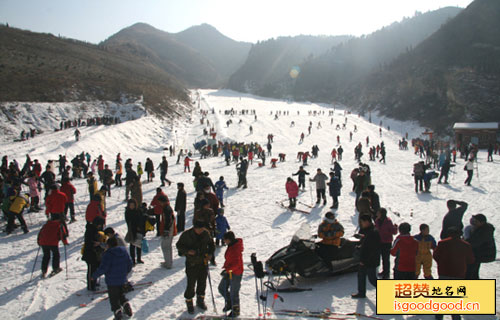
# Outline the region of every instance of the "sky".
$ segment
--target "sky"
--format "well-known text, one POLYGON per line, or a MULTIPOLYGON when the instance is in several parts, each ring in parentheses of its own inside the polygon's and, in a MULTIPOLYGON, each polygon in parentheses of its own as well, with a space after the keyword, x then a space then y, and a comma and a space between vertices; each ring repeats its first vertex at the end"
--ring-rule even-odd
POLYGON ((416 11, 424 12, 448 6, 467 7, 473 0, 0 0, 0 22, 7 23, 11 26, 38 32, 45 32, 95 43, 102 41, 123 28, 138 22, 145 22, 159 29, 170 32, 178 32, 195 25, 207 23, 212 25, 225 35, 239 41, 254 42, 280 36, 292 36, 301 34, 318 35, 359 35, 368 34, 405 17, 412 17, 416 11))

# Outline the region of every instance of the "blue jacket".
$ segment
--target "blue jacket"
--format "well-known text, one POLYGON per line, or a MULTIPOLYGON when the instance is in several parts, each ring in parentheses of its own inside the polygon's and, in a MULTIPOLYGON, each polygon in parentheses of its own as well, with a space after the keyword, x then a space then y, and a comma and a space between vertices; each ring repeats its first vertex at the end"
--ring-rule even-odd
POLYGON ((219 215, 216 218, 216 225, 218 233, 217 232, 216 239, 222 240, 224 235, 230 227, 227 220, 225 216, 219 215))
POLYGON ((228 188, 225 183, 224 181, 220 181, 220 180, 215 183, 216 196, 219 198, 222 198, 224 193, 224 189, 226 189, 227 191, 228 188))
POLYGON ((341 194, 341 185, 340 181, 338 177, 334 176, 328 183, 329 188, 329 192, 330 196, 340 196, 341 194))
POLYGON ((92 278, 95 279, 104 274, 105 276, 105 281, 108 286, 119 286, 127 283, 127 275, 132 269, 132 261, 125 247, 117 246, 109 249, 104 252, 101 263, 98 269, 93 273, 92 278))

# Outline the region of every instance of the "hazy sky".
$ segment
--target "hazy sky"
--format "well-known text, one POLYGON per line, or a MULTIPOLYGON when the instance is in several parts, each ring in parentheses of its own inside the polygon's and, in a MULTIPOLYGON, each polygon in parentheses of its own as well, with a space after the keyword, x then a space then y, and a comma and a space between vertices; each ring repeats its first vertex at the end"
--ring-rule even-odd
POLYGON ((123 28, 138 22, 146 22, 159 29, 171 32, 177 32, 202 23, 209 23, 226 35, 236 40, 255 42, 273 37, 302 34, 322 35, 336 35, 345 34, 358 35, 367 34, 404 17, 413 16, 416 10, 423 12, 449 6, 466 7, 473 0, 174 0, 0 0, 0 22, 6 22, 15 27, 41 32, 46 32, 96 43, 101 41, 123 28))

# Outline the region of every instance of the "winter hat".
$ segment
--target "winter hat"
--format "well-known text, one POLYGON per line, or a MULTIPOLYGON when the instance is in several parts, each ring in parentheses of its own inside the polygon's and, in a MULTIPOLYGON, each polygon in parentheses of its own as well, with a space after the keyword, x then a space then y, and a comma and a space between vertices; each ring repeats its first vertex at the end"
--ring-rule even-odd
POLYGON ((333 223, 335 222, 336 214, 333 212, 327 212, 325 216, 325 221, 327 221, 329 223, 333 223))
POLYGON ((487 222, 487 218, 484 216, 486 215, 484 215, 480 213, 480 214, 473 215, 472 218, 473 218, 478 221, 482 223, 483 223, 487 222))

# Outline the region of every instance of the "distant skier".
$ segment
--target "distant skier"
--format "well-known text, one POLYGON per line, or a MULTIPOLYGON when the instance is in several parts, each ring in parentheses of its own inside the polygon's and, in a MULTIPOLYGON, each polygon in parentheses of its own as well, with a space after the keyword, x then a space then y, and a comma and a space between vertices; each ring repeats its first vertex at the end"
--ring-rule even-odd
POLYGON ((304 170, 303 166, 301 166, 297 172, 291 175, 296 176, 298 176, 298 182, 299 180, 298 188, 302 187, 303 192, 305 188, 305 176, 310 174, 308 172, 304 170))
POLYGON ((228 188, 224 180, 224 178, 222 175, 219 180, 215 184, 215 189, 216 195, 220 203, 221 207, 224 207, 223 201, 224 197, 224 190, 228 190, 228 188))
POLYGON ((300 142, 301 144, 304 140, 304 136, 305 137, 304 133, 302 132, 300 136, 299 144, 300 142))
POLYGON ((74 132, 76 142, 77 141, 81 140, 80 139, 80 136, 81 134, 79 130, 77 128, 74 132))
POLYGON ((298 196, 299 188, 297 184, 293 179, 289 177, 290 178, 287 178, 286 186, 285 184, 287 194, 289 199, 289 208, 294 209, 296 206, 296 199, 298 196))

